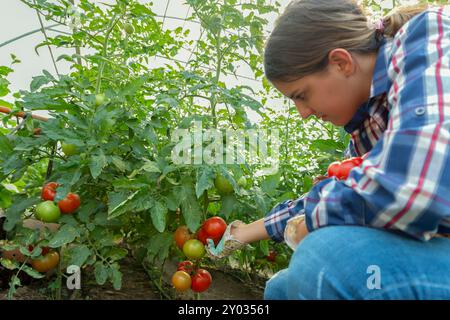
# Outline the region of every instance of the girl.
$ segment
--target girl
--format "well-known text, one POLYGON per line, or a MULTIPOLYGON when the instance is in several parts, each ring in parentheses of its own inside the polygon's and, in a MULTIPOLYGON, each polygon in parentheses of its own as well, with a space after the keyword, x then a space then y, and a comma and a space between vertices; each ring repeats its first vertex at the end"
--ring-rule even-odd
POLYGON ((313 115, 345 129, 352 136, 348 155, 359 156, 366 155, 362 165, 352 170, 345 182, 332 178, 320 180, 305 196, 279 204, 262 219, 249 224, 231 223, 217 248, 210 242, 208 250, 212 257, 222 257, 250 242, 271 238, 278 242, 287 241, 295 250, 288 269, 282 270, 267 282, 265 299, 450 299, 450 239, 441 236, 450 233, 450 55, 450 7, 428 8, 421 6, 400 9, 374 24, 369 24, 363 10, 353 0, 302 0, 291 2, 277 23, 265 47, 265 75, 277 89, 293 101, 303 119, 313 115))

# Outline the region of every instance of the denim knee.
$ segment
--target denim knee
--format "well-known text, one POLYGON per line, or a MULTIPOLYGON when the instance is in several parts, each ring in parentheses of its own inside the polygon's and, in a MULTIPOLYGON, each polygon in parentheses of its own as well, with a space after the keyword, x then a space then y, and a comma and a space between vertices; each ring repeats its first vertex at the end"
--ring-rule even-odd
POLYGON ((284 269, 278 272, 271 277, 266 283, 264 294, 264 300, 287 300, 287 290, 288 270, 284 269))
POLYGON ((315 231, 310 234, 301 242, 292 256, 289 267, 287 294, 288 299, 352 299, 359 298, 360 287, 366 285, 367 279, 367 261, 358 260, 357 253, 364 249, 364 244, 367 240, 367 234, 368 228, 338 226, 340 227, 326 227, 315 231), (364 240, 358 241, 359 233, 364 240))
POLYGON ((426 242, 419 241, 402 235, 374 228, 351 226, 335 226, 321 228, 309 234, 299 245, 293 255, 288 269, 287 294, 288 299, 450 299, 450 276, 447 272, 450 268, 450 240, 436 238, 426 242))

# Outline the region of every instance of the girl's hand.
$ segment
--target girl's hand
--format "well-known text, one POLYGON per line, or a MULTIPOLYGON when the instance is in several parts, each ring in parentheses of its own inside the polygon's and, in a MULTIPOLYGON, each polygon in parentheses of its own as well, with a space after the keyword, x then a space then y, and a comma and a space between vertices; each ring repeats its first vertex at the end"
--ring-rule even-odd
POLYGON ((236 220, 229 224, 224 234, 221 239, 217 245, 215 245, 213 239, 207 239, 207 243, 206 250, 209 255, 211 259, 220 259, 228 256, 234 251, 242 248, 248 245, 237 238, 236 238, 235 234, 236 230, 240 229, 244 226, 246 226, 246 224, 240 221, 236 220))
POLYGON ((304 222, 305 216, 303 215, 298 215, 288 220, 285 230, 284 234, 284 238, 286 243, 294 252, 296 248, 300 241, 304 239, 309 232, 308 232, 305 221, 304 222))

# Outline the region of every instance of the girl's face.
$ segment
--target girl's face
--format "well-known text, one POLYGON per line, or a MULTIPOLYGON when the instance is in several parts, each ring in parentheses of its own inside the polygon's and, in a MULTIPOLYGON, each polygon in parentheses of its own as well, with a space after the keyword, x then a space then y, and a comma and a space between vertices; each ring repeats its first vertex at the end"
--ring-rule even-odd
POLYGON ((329 63, 327 67, 324 71, 312 74, 291 82, 273 81, 274 86, 287 97, 293 100, 302 118, 307 118, 312 115, 316 116, 324 121, 330 122, 337 126, 344 126, 351 120, 360 105, 369 99, 371 82, 376 59, 376 55, 361 55, 351 54, 347 51, 343 49, 335 49, 329 53, 329 63))

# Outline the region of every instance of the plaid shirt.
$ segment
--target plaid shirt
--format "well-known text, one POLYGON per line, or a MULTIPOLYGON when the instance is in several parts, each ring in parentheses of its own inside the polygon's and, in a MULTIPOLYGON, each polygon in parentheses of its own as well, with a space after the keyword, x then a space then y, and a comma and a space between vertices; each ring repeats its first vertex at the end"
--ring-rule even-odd
POLYGON ((403 26, 393 39, 384 40, 378 52, 368 103, 361 106, 351 121, 344 127, 351 135, 348 156, 367 155, 361 166, 351 170, 347 180, 326 179, 318 183, 306 194, 298 199, 286 201, 274 207, 264 218, 265 228, 273 240, 280 242, 284 240, 284 231, 287 221, 293 216, 304 214, 309 233, 318 228, 334 225, 357 225, 399 231, 421 240, 429 240, 434 234, 450 234, 450 7, 431 8, 416 16, 403 26))

